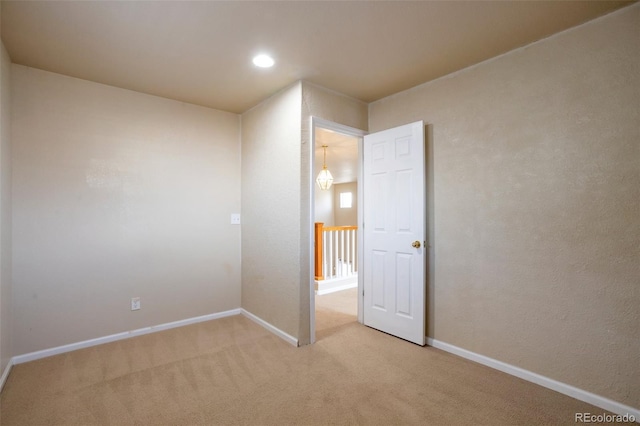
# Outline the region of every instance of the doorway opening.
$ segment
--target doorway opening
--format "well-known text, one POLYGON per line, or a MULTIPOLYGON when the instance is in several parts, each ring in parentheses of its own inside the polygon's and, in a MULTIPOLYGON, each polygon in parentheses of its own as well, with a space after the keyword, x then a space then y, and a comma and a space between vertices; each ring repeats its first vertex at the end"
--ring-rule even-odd
POLYGON ((312 117, 310 129, 311 135, 311 184, 312 188, 311 205, 311 231, 310 324, 310 342, 315 343, 317 333, 318 339, 330 335, 342 326, 357 321, 362 322, 362 274, 358 274, 359 265, 361 265, 362 225, 363 216, 360 208, 362 198, 361 183, 363 138, 365 131, 314 117, 312 117), (329 188, 321 189, 316 179, 325 166, 334 180, 329 188))

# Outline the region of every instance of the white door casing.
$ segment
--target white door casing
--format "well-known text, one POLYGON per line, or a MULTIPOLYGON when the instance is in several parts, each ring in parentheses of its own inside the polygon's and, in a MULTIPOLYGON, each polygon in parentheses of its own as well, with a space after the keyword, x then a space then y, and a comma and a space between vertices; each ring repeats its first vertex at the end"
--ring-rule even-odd
MULTIPOLYGON (((321 128, 357 138, 358 140, 358 205, 363 205, 362 190, 362 152, 363 136, 367 133, 363 130, 333 122, 317 117, 312 116, 309 123, 311 147, 316 147, 316 128, 321 128)), ((310 343, 315 343, 315 284, 314 261, 314 237, 309 238, 309 281, 308 281, 310 301, 309 320, 310 343)), ((315 149, 309 148, 309 168, 312 172, 309 177, 309 206, 310 216, 308 232, 310 236, 314 235, 314 214, 315 210, 313 193, 316 189, 315 177, 319 171, 314 169, 314 161, 315 149)), ((363 287, 362 274, 358 273, 358 322, 363 323, 363 300, 362 291, 363 287)), ((363 220, 363 214, 362 209, 358 208, 358 223, 359 229, 357 239, 357 247, 363 247, 361 227, 363 220)), ((358 265, 362 265, 362 252, 358 249, 358 265)))
POLYGON ((426 282, 425 277, 426 247, 425 154, 423 121, 409 124, 364 136, 363 170, 364 254, 363 262, 364 282, 364 324, 374 328, 420 345, 425 345, 426 282))

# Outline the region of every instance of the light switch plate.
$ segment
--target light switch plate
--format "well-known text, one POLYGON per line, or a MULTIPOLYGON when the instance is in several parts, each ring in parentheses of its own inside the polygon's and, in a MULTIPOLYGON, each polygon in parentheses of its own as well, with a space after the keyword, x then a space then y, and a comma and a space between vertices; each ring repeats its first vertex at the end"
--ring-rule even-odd
POLYGON ((141 308, 141 301, 140 297, 134 297, 132 298, 131 299, 131 311, 138 310, 141 308))
POLYGON ((240 214, 238 213, 233 213, 235 214, 231 214, 231 216, 230 223, 235 225, 239 225, 240 223, 240 214))

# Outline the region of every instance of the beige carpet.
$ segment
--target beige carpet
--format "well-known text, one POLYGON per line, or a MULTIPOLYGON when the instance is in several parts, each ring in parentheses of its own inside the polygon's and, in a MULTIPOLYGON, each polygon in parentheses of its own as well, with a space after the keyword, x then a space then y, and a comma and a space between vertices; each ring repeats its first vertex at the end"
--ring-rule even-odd
POLYGON ((321 340, 334 334, 340 331, 343 327, 357 322, 357 288, 332 293, 320 296, 316 295, 316 340, 321 340))
POLYGON ((294 348, 244 317, 235 316, 102 345, 15 366, 0 397, 0 421, 1 425, 258 425, 428 425, 471 424, 497 425, 574 424, 574 412, 603 413, 600 409, 505 374, 429 347, 423 348, 358 324, 353 309, 344 308, 351 302, 337 303, 334 311, 330 302, 346 294, 319 300, 317 312, 318 342, 310 347, 294 348))

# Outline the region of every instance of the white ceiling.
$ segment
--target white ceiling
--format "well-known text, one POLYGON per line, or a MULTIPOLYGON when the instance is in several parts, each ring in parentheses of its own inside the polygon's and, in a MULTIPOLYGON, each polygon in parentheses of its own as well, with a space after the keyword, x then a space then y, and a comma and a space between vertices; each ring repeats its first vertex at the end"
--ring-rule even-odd
POLYGON ((322 128, 316 128, 315 132, 315 156, 314 173, 317 174, 322 169, 324 156, 322 145, 327 145, 326 154, 326 164, 334 179, 334 183, 338 184, 357 181, 358 173, 358 138, 338 133, 322 128))
POLYGON ((294 81, 304 79, 364 101, 370 102, 474 64, 602 15, 630 3, 622 1, 348 1, 338 2, 320 1, 256 2, 234 1, 3 1, 1 5, 1 36, 13 62, 97 82, 237 113, 243 112, 294 81), (259 52, 270 52, 278 62, 273 69, 256 69, 250 59, 259 52))

